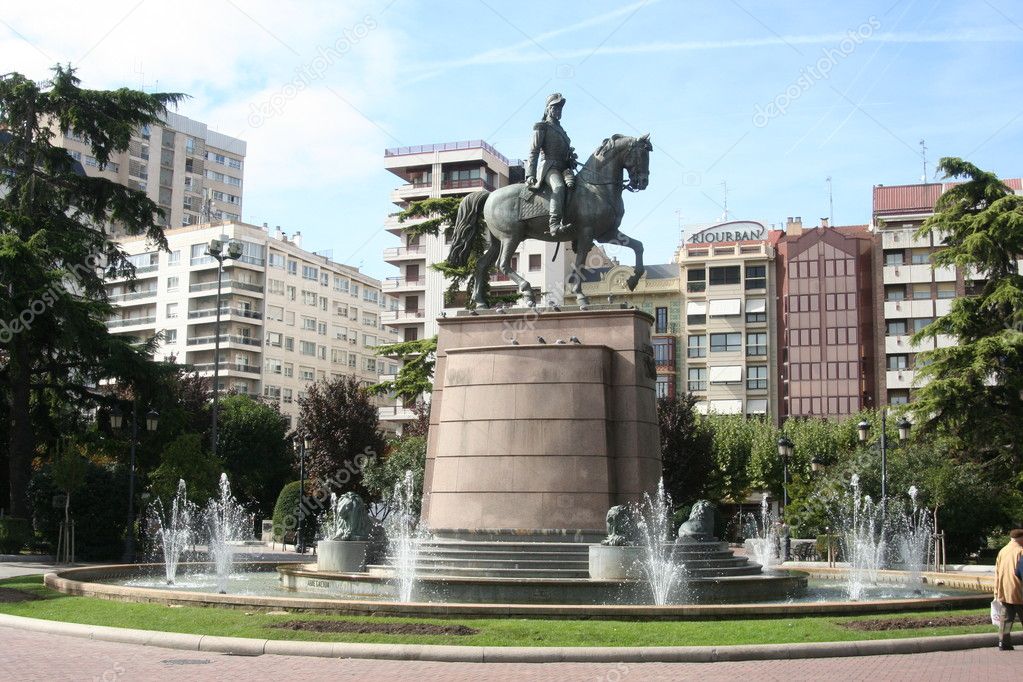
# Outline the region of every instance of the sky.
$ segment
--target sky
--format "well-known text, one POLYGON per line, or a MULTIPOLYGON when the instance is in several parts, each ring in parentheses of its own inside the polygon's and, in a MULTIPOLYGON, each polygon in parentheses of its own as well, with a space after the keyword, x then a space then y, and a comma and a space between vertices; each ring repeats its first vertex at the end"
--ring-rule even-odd
POLYGON ((1023 176, 1023 4, 1009 0, 888 0, 845 3, 771 0, 672 0, 557 2, 477 0, 282 1, 270 0, 7 2, 0 13, 0 72, 17 71, 41 81, 55 63, 71 63, 87 88, 129 87, 189 94, 176 111, 247 142, 243 220, 303 233, 303 245, 382 278, 397 272, 382 260, 382 250, 399 242, 381 227, 399 179, 383 169, 384 148, 483 138, 511 159, 526 157, 533 123, 541 118, 547 94, 561 91, 566 99, 562 122, 583 158, 612 133, 652 135, 650 188, 626 196, 622 231, 644 242, 647 263, 670 262, 683 225, 713 222, 725 216, 777 224, 799 214, 807 224, 832 215, 835 225, 869 222, 872 186, 921 182, 934 180, 937 159, 957 155, 1003 177, 1023 176))

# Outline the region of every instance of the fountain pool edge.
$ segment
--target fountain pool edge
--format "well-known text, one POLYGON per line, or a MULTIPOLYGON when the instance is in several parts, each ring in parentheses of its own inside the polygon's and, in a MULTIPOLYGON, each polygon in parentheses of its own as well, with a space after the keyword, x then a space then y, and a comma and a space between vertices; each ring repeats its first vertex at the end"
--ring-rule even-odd
MULTIPOLYGON (((134 576, 144 572, 151 573, 163 566, 151 564, 120 564, 66 569, 44 575, 44 585, 65 594, 92 597, 117 601, 249 609, 258 608, 335 615, 425 617, 530 618, 642 620, 686 620, 827 615, 856 615, 985 607, 990 604, 993 576, 928 573, 921 574, 929 583, 949 588, 976 591, 970 594, 932 598, 853 602, 709 604, 699 605, 584 605, 409 603, 281 596, 274 597, 175 591, 108 584, 93 581, 134 576)), ((801 571, 813 578, 834 579, 843 573, 843 569, 808 568, 801 571)), ((240 564, 238 568, 273 571, 281 562, 249 562, 240 564)), ((893 582, 900 572, 884 571, 884 576, 893 582)))

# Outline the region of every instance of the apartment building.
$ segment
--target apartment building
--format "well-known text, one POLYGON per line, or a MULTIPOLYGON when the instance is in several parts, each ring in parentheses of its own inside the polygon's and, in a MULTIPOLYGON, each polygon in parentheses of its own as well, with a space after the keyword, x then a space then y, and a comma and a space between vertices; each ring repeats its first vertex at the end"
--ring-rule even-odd
MULTIPOLYGON (((934 319, 948 313, 953 299, 969 292, 974 282, 954 267, 932 268, 931 256, 941 245, 941 237, 937 235, 918 237, 915 233, 925 220, 932 215, 938 199, 952 184, 946 183, 891 186, 878 185, 873 188, 872 227, 879 237, 880 247, 875 251, 874 264, 875 325, 879 331, 877 338, 877 357, 885 360, 876 370, 880 404, 901 404, 909 401, 916 386, 916 354, 921 351, 954 344, 954 338, 940 336, 917 345, 911 344, 910 337, 934 319)), ((1020 178, 1003 180, 1018 194, 1023 188, 1020 178)))
MULTIPOLYGON (((656 387, 657 397, 671 397, 686 390, 681 378, 681 361, 678 350, 682 347, 683 332, 682 311, 683 303, 679 265, 674 263, 646 265, 646 273, 633 292, 628 290, 626 280, 633 274, 633 267, 615 263, 600 267, 588 268, 584 271, 583 292, 593 304, 628 304, 655 318, 651 338, 656 369, 656 387)), ((575 302, 575 294, 566 291, 565 298, 566 304, 575 302)))
POLYGON ((55 129, 54 145, 65 147, 74 159, 81 162, 88 175, 104 177, 145 192, 165 213, 163 222, 166 226, 175 227, 217 220, 241 221, 244 179, 245 141, 208 129, 206 124, 172 112, 166 112, 162 124, 143 127, 132 136, 128 150, 114 155, 102 170, 91 152, 87 140, 71 134, 65 135, 55 129))
POLYGON ((829 227, 825 218, 819 226, 804 228, 800 217, 787 219, 786 232, 772 231, 772 241, 777 253, 775 264, 779 295, 778 315, 780 379, 773 390, 777 398, 779 419, 783 421, 789 417, 845 417, 877 404, 877 385, 875 369, 874 284, 873 256, 875 239, 867 225, 829 227))
POLYGON ((213 376, 218 262, 206 253, 211 239, 234 240, 243 245, 240 258, 225 261, 222 279, 219 390, 262 396, 277 403, 292 424, 297 424, 298 402, 310 383, 341 375, 354 375, 368 385, 397 370, 395 363, 376 356, 376 345, 395 342, 400 337, 382 321, 385 314, 397 310, 398 300, 382 291, 379 281, 353 268, 302 248, 300 232, 289 238, 279 231, 237 222, 220 222, 167 229, 168 252, 157 251, 143 239, 131 238, 121 242, 137 269, 134 287, 124 280, 112 279, 106 287, 117 314, 107 322, 112 332, 147 338, 161 331, 164 335, 156 357, 190 366, 205 376, 213 376))
POLYGON ((778 373, 777 313, 776 309, 775 252, 764 224, 754 221, 727 221, 717 224, 693 226, 686 230, 689 235, 678 247, 675 257, 683 290, 684 312, 681 329, 685 340, 685 356, 680 371, 686 380, 682 388, 699 397, 698 408, 702 413, 739 414, 778 421, 776 382, 778 373))

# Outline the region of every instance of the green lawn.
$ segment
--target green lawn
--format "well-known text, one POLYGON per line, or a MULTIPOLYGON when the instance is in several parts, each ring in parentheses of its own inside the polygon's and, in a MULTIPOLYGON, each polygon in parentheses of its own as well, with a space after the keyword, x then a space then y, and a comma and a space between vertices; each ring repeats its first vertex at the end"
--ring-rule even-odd
MULTIPOLYGON (((506 646, 663 646, 785 643, 877 639, 976 633, 996 634, 992 626, 931 627, 876 632, 846 629, 839 624, 853 620, 887 619, 897 616, 820 617, 688 622, 633 622, 598 620, 371 618, 295 614, 279 615, 220 608, 179 607, 151 604, 113 602, 94 598, 68 596, 43 587, 41 575, 0 580, 0 586, 32 592, 45 599, 15 603, 0 603, 0 613, 87 624, 210 635, 296 640, 506 646), (332 620, 433 623, 443 625, 461 624, 479 630, 477 634, 465 636, 449 635, 328 634, 274 629, 271 624, 295 620, 332 620)), ((899 614, 924 620, 944 615, 986 615, 987 609, 899 614)))

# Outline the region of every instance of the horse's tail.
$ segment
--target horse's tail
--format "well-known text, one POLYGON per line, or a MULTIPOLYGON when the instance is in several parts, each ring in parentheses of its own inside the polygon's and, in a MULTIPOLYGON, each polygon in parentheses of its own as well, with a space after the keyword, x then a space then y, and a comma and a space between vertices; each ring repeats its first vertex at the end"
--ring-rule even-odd
POLYGON ((453 231, 452 243, 447 260, 447 265, 455 267, 463 267, 467 264, 472 248, 473 239, 479 226, 479 220, 482 209, 490 193, 484 190, 469 194, 462 201, 459 206, 453 231))

